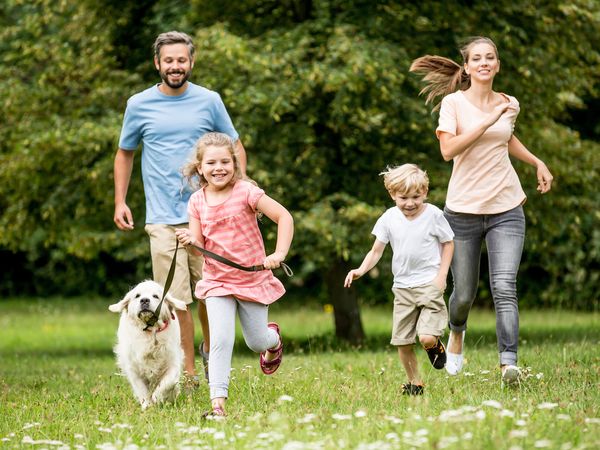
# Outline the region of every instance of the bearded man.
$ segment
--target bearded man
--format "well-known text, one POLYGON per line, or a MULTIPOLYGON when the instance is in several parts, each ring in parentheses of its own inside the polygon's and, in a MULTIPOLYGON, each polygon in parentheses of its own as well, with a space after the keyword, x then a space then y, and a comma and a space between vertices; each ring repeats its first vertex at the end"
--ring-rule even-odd
MULTIPOLYGON (((133 214, 125 201, 132 172, 135 150, 142 144, 141 167, 146 203, 145 230, 149 237, 154 281, 165 284, 176 243, 175 229, 187 226, 187 203, 192 191, 183 182, 181 168, 191 155, 195 142, 207 132, 221 132, 230 136, 236 144, 236 149, 243 173, 246 168, 246 153, 219 94, 188 81, 193 69, 195 48, 192 39, 184 32, 173 31, 159 34, 154 44, 154 63, 162 82, 132 96, 127 103, 117 152, 114 163, 115 203, 114 222, 119 229, 129 231, 134 229, 133 214)), ((193 384, 197 384, 194 351, 194 324, 189 306, 193 301, 194 288, 202 273, 202 258, 184 250, 177 253, 177 264, 170 292, 172 296, 185 302, 188 306, 187 311, 177 311, 181 332, 181 340, 184 353, 184 373, 193 384)), ((209 346, 209 331, 205 305, 198 301, 198 312, 204 340, 199 349, 204 361, 206 378, 209 346)))

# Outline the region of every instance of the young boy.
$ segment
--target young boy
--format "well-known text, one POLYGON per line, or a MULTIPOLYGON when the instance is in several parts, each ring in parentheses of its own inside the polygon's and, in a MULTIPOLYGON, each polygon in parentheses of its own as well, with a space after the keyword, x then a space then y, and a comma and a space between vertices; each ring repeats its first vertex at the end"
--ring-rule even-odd
POLYGON ((417 334, 421 344, 425 349, 434 368, 442 370, 446 361, 445 349, 440 339, 446 327, 448 316, 443 294, 454 248, 453 233, 441 210, 432 204, 425 203, 429 181, 426 173, 414 164, 405 164, 383 172, 384 184, 396 206, 389 209, 379 218, 372 232, 376 238, 372 248, 367 254, 359 268, 351 270, 346 277, 344 285, 349 288, 353 280, 360 278, 378 263, 387 244, 390 243, 393 252, 392 269, 394 280, 392 290, 394 294, 393 327, 391 344, 397 346, 400 359, 407 373, 408 381, 403 387, 403 395, 422 395, 424 388, 413 347, 417 334))

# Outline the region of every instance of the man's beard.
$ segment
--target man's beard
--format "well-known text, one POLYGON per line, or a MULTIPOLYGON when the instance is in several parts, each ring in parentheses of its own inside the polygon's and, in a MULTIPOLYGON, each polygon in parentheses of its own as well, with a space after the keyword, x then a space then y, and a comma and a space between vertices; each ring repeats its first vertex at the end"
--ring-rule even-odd
POLYGON ((166 85, 173 89, 177 89, 184 85, 189 78, 191 74, 191 70, 189 71, 173 71, 173 70, 168 73, 160 71, 161 78, 166 85), (180 73, 184 75, 176 82, 169 81, 168 76, 170 74, 177 74, 180 73))

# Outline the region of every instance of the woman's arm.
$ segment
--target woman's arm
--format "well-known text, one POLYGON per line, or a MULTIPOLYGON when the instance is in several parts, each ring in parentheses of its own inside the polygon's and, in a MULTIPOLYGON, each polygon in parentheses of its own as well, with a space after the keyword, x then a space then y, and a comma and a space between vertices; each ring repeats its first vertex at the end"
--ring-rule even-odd
POLYGON ((538 185, 537 190, 543 194, 551 190, 553 180, 553 176, 543 161, 538 158, 527 149, 514 134, 513 134, 508 143, 508 150, 510 155, 536 168, 538 185))
POLYGON ((493 111, 475 128, 463 134, 458 135, 454 135, 450 133, 441 131, 439 135, 440 149, 443 157, 445 161, 449 161, 463 152, 477 141, 489 127, 496 123, 501 116, 510 106, 510 102, 504 102, 495 107, 493 111))
POLYGON ((293 217, 286 208, 276 201, 265 194, 259 200, 257 204, 257 210, 265 215, 274 222, 278 224, 277 240, 275 252, 265 258, 263 265, 268 269, 273 269, 279 267, 281 262, 285 260, 293 239, 294 229, 293 217))

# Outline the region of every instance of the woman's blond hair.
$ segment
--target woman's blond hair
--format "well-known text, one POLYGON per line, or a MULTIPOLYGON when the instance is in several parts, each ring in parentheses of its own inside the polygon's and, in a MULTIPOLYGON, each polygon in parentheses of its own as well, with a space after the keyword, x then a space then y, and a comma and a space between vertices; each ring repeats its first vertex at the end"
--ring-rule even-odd
POLYGON ((429 180, 426 172, 418 167, 416 164, 407 163, 399 166, 389 167, 384 172, 380 173, 384 180, 384 185, 390 194, 401 193, 401 194, 413 192, 423 193, 428 191, 429 184, 429 180))
POLYGON ((230 183, 233 184, 238 180, 244 179, 239 162, 238 154, 236 153, 234 141, 227 134, 216 132, 210 132, 205 134, 196 142, 192 159, 182 168, 182 172, 189 185, 196 189, 206 186, 208 184, 203 175, 198 172, 201 165, 205 153, 208 147, 213 146, 226 148, 229 152, 232 158, 234 166, 234 174, 230 183))
MULTIPOLYGON (((499 58, 497 47, 493 41, 489 38, 480 36, 476 36, 467 39, 460 49, 464 64, 460 65, 451 59, 435 55, 428 55, 415 59, 410 66, 409 70, 422 76, 422 80, 426 83, 425 87, 420 91, 419 95, 426 94, 426 104, 433 103, 436 98, 445 96, 458 90, 464 90, 470 87, 470 76, 464 71, 464 66, 469 60, 469 55, 472 47, 477 44, 484 43, 491 45, 494 49, 497 58, 499 58)), ((441 104, 438 103, 434 105, 433 111, 437 110, 441 104)))

